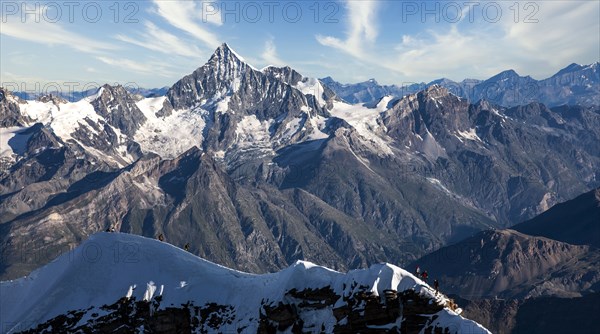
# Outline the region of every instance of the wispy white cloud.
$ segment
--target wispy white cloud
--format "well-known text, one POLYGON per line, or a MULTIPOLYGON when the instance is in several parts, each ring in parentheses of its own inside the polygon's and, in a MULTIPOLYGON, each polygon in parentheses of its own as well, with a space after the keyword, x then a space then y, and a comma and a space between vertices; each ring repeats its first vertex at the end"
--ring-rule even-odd
POLYGON ((363 1, 347 0, 346 5, 348 13, 348 27, 345 40, 330 36, 317 35, 316 37, 318 42, 325 46, 333 47, 359 58, 365 57, 365 48, 376 41, 378 34, 378 30, 376 24, 377 21, 378 1, 363 1))
POLYGON ((28 12, 38 11, 35 15, 26 16, 28 19, 23 20, 21 16, 7 15, 1 25, 0 34, 36 43, 52 46, 65 46, 72 49, 88 53, 96 53, 110 51, 117 49, 114 45, 104 42, 97 41, 71 31, 65 28, 59 22, 50 22, 46 20, 35 20, 34 17, 43 17, 45 8, 42 6, 33 6, 27 5, 28 12))
MULTIPOLYGON (((457 26, 452 26, 448 31, 440 32, 431 30, 417 36, 406 35, 402 36, 402 40, 387 57, 379 60, 379 64, 408 78, 434 78, 449 73, 468 71, 473 73, 473 67, 480 67, 486 64, 498 62, 500 57, 496 45, 497 39, 492 40, 480 33, 467 34, 460 32, 457 26)), ((488 69, 478 68, 477 72, 490 70, 488 69)))
POLYGON ((264 50, 262 54, 262 62, 267 65, 283 66, 287 64, 282 60, 278 56, 276 47, 273 36, 265 41, 265 46, 264 50))
POLYGON ((120 68, 127 71, 145 75, 168 77, 172 76, 172 71, 168 66, 161 62, 155 61, 146 62, 144 63, 124 58, 116 58, 110 57, 98 56, 95 58, 106 64, 120 68))
MULTIPOLYGON (((339 49, 362 63, 388 70, 408 80, 427 80, 445 76, 460 80, 468 76, 486 77, 511 67, 521 74, 529 74, 539 78, 549 76, 549 69, 557 69, 581 58, 594 60, 600 52, 598 41, 600 34, 600 21, 598 17, 600 3, 596 1, 571 2, 561 1, 536 2, 538 12, 533 18, 537 19, 537 23, 526 22, 526 13, 522 8, 516 24, 513 12, 508 7, 514 3, 502 3, 504 15, 496 23, 463 20, 470 15, 464 10, 462 14, 463 21, 453 24, 446 22, 427 26, 427 30, 422 29, 414 33, 402 35, 395 45, 385 47, 386 52, 377 52, 386 45, 380 44, 370 47, 368 42, 377 38, 377 30, 370 30, 368 23, 376 19, 374 9, 367 4, 360 10, 358 5, 348 7, 351 25, 346 41, 331 37, 317 36, 317 40, 323 45, 339 49)), ((363 3, 349 0, 350 3, 363 3)))
POLYGON ((8 71, 3 71, 0 86, 8 89, 12 91, 18 91, 35 90, 37 86, 41 86, 46 84, 52 81, 57 82, 61 80, 49 80, 43 77, 27 75, 22 73, 16 73, 8 71))
MULTIPOLYGON (((515 23, 514 11, 508 8, 515 2, 497 2, 504 10, 499 22, 489 23, 482 18, 482 4, 476 7, 462 6, 461 21, 456 23, 436 22, 431 15, 425 22, 411 22, 398 24, 399 2, 370 0, 339 0, 344 10, 335 16, 341 24, 313 25, 297 29, 298 25, 270 23, 266 17, 257 24, 221 22, 221 14, 215 6, 221 3, 208 1, 155 0, 140 3, 139 25, 106 25, 106 19, 90 26, 78 18, 74 23, 67 22, 66 17, 60 22, 34 21, 35 15, 27 15, 27 22, 21 22, 21 15, 9 15, 0 28, 2 43, 1 56, 3 81, 7 77, 6 70, 20 73, 23 78, 35 75, 46 75, 53 80, 59 77, 74 80, 83 76, 83 80, 100 80, 100 74, 111 80, 136 80, 138 72, 153 86, 165 85, 164 77, 175 80, 204 62, 211 51, 221 43, 222 31, 226 29, 228 38, 237 40, 235 47, 245 51, 255 50, 255 54, 244 54, 245 58, 258 65, 268 64, 297 66, 308 75, 331 76, 347 82, 374 77, 385 83, 428 80, 445 76, 455 80, 467 77, 485 78, 508 68, 539 78, 545 77, 572 62, 586 63, 596 61, 600 52, 600 34, 600 1, 556 1, 520 2, 519 22, 515 23), (523 23, 530 10, 523 8, 527 3, 537 4, 536 23, 523 23), (294 43, 283 48, 283 37, 294 33, 294 43), (274 37, 264 39, 264 32, 269 31, 274 37)), ((110 16, 111 12, 107 10, 103 13, 110 16)))
POLYGON ((144 24, 146 32, 139 34, 139 38, 134 38, 121 34, 116 35, 115 38, 121 41, 142 47, 151 50, 167 54, 173 54, 186 57, 198 57, 202 55, 202 51, 196 46, 182 40, 166 31, 161 29, 151 22, 147 20, 144 24))
POLYGON ((538 23, 526 23, 520 22, 516 24, 507 20, 503 21, 506 33, 502 46, 517 48, 529 59, 536 71, 549 66, 563 66, 584 55, 595 56, 596 61, 600 55, 600 18, 598 14, 600 10, 600 1, 583 1, 579 2, 563 1, 548 1, 539 3, 538 23))
POLYGON ((222 23, 219 15, 208 14, 209 9, 211 13, 218 10, 210 2, 200 1, 192 1, 154 0, 155 7, 155 12, 170 24, 179 29, 186 32, 193 37, 201 41, 207 46, 211 48, 215 48, 221 44, 216 34, 210 31, 206 27, 208 24, 221 25, 222 23), (203 9, 208 11, 203 16, 203 9))

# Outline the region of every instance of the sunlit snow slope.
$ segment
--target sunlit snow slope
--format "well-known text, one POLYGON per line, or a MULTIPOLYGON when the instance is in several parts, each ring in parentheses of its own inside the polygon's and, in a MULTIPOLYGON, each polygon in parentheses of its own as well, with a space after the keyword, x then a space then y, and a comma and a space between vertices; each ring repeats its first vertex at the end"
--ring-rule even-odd
MULTIPOLYGON (((387 264, 374 265, 368 269, 351 271, 345 274, 309 263, 300 261, 288 268, 274 274, 254 275, 229 269, 202 259, 164 242, 133 235, 117 233, 98 233, 71 252, 64 255, 27 277, 1 283, 1 301, 0 316, 4 324, 3 333, 17 332, 44 322, 72 310, 87 310, 78 325, 86 324, 93 317, 101 316, 110 311, 100 306, 113 304, 124 297, 139 301, 146 300, 151 302, 161 295, 159 308, 179 306, 190 301, 195 305, 215 304, 232 306, 236 321, 223 324, 217 332, 236 332, 240 329, 245 333, 257 333, 263 304, 276 305, 280 302, 289 302, 289 291, 329 287, 340 298, 329 306, 314 310, 310 315, 304 315, 305 328, 309 325, 331 332, 336 324, 333 309, 342 306, 356 289, 365 288, 368 295, 383 296, 386 289, 401 291, 413 289, 430 303, 445 305, 448 300, 434 292, 430 287, 403 269, 387 264)), ((457 332, 488 333, 484 328, 472 321, 463 318, 449 308, 441 308, 432 318, 430 322, 457 332)), ((401 315, 396 323, 403 321, 401 315)))

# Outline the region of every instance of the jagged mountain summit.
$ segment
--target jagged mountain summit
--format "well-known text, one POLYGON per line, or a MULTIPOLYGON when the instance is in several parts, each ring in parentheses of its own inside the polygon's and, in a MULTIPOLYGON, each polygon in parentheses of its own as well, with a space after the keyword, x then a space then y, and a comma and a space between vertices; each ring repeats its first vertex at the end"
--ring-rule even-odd
POLYGON ((566 105, 593 106, 600 106, 600 61, 587 65, 571 64, 550 77, 539 81, 528 76, 521 76, 513 70, 506 70, 485 80, 468 79, 458 82, 446 78, 434 80, 428 83, 416 83, 401 85, 380 85, 373 79, 364 82, 353 84, 342 84, 329 77, 321 79, 339 96, 350 103, 372 103, 387 95, 391 95, 399 98, 425 89, 433 85, 439 85, 446 88, 456 95, 468 99, 473 103, 483 99, 507 107, 512 107, 537 102, 542 103, 551 107, 566 105))
POLYGON ((183 250, 159 241, 121 233, 100 233, 94 235, 80 246, 22 279, 0 283, 2 297, 0 310, 3 321, 2 333, 28 333, 57 330, 77 332, 147 331, 201 333, 209 332, 266 333, 278 331, 343 333, 350 332, 373 333, 382 331, 403 333, 432 332, 457 333, 489 333, 484 327, 459 315, 461 311, 449 299, 406 271, 390 264, 378 264, 366 269, 342 273, 301 261, 277 273, 253 275, 226 268, 199 258, 183 250))
POLYGON ((162 115, 170 115, 175 111, 188 109, 197 110, 205 114, 203 118, 207 124, 202 145, 205 150, 226 152, 231 146, 261 146, 261 139, 271 142, 262 151, 267 154, 283 146, 291 144, 308 137, 316 139, 325 137, 323 118, 328 116, 325 91, 318 81, 298 78, 291 83, 270 67, 260 71, 249 65, 226 44, 222 44, 215 52, 206 64, 174 84, 168 91, 162 108, 158 113, 162 115), (304 131, 298 131, 302 125, 304 131))
POLYGON ((600 182, 600 111, 596 108, 574 106, 549 109, 539 102, 507 109, 484 100, 473 104, 437 84, 399 99, 388 95, 368 105, 345 103, 320 80, 305 77, 289 67, 252 68, 225 43, 203 65, 171 86, 165 96, 142 98, 121 87, 104 86, 91 96, 73 103, 50 95, 27 101, 7 93, 1 104, 0 135, 2 169, 0 173, 0 243, 2 247, 1 278, 12 278, 27 274, 64 250, 76 246, 92 234, 113 225, 119 230, 151 237, 163 233, 173 245, 193 244, 191 252, 232 268, 259 273, 283 268, 302 258, 340 270, 365 267, 382 261, 404 264, 438 248, 486 229, 505 227, 530 218, 557 203, 597 186, 600 182), (22 258, 23 247, 48 256, 22 258))

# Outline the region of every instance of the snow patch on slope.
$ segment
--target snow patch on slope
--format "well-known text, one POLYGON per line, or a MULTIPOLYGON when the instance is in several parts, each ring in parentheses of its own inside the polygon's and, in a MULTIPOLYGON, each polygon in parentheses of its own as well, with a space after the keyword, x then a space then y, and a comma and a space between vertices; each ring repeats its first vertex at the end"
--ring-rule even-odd
POLYGON ((178 156, 194 146, 201 148, 205 123, 201 113, 185 110, 174 111, 170 116, 160 118, 156 116, 156 112, 160 110, 166 97, 149 98, 143 99, 136 104, 145 116, 147 120, 134 135, 134 140, 140 144, 142 151, 155 153, 164 158, 171 159, 178 156))
MULTIPOLYGON (((274 152, 271 145, 270 134, 269 129, 272 124, 272 121, 261 121, 254 115, 250 115, 242 118, 240 122, 237 125, 235 130, 236 138, 236 143, 235 148, 238 152, 252 150, 257 150, 265 154, 273 154, 274 152)), ((294 123, 290 126, 293 127, 294 123)))
POLYGON ((330 113, 333 116, 343 119, 355 128, 359 135, 376 146, 379 151, 387 155, 394 155, 388 143, 378 133, 384 134, 385 129, 376 122, 381 112, 378 108, 368 108, 361 105, 352 105, 344 102, 334 101, 334 106, 330 113))
POLYGON ((305 95, 314 95, 320 106, 324 106, 327 104, 323 98, 324 89, 319 80, 315 78, 305 78, 301 81, 300 81, 293 87, 301 91, 305 95))
POLYGON ((377 104, 375 108, 377 110, 381 113, 389 109, 388 107, 390 102, 395 98, 395 97, 391 95, 387 95, 383 97, 382 97, 378 103, 377 104))
POLYGON ((457 132, 457 138, 462 142, 461 138, 464 139, 481 142, 483 142, 478 136, 476 132, 475 128, 472 128, 467 131, 463 131, 459 130, 457 132))
POLYGON ((302 129, 302 120, 304 120, 300 117, 296 117, 291 120, 287 123, 286 122, 282 136, 284 138, 289 138, 302 129))
POLYGON ((215 113, 226 113, 229 109, 229 103, 231 99, 231 96, 227 96, 223 98, 223 99, 216 103, 216 106, 215 113))
POLYGON ((73 139, 71 135, 81 126, 87 126, 86 118, 96 123, 103 118, 96 113, 93 107, 86 98, 76 102, 61 103, 57 106, 51 102, 27 101, 27 103, 19 105, 21 113, 26 116, 49 127, 56 135, 65 141, 73 139))
POLYGON ((28 128, 26 127, 9 127, 7 128, 0 128, 0 157, 11 157, 14 155, 20 155, 24 153, 26 149, 27 142, 31 135, 21 133, 28 128))
POLYGON ((433 178, 428 177, 427 180, 432 184, 441 190, 450 195, 454 195, 453 193, 442 184, 440 180, 433 178))
POLYGON ((317 116, 310 116, 308 120, 314 130, 309 134, 308 139, 308 140, 312 140, 325 139, 329 137, 329 135, 322 131, 326 126, 327 118, 324 117, 319 115, 315 115, 317 116))

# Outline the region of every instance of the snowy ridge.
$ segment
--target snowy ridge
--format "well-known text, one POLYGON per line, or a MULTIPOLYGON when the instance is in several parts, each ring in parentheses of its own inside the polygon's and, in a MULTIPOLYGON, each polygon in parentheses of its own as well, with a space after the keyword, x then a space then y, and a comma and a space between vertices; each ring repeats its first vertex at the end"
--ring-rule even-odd
POLYGON ((389 109, 390 107, 391 102, 395 99, 397 99, 394 96, 390 95, 385 95, 387 96, 383 96, 378 102, 375 107, 379 112, 383 112, 389 109))
MULTIPOLYGON (((236 314, 236 322, 223 325, 218 331, 228 332, 242 329, 242 333, 257 333, 259 313, 263 299, 276 303, 282 300, 288 290, 329 287, 340 296, 348 295, 356 285, 368 286, 375 295, 382 296, 387 288, 402 291, 410 289, 441 304, 447 302, 444 296, 438 295, 426 284, 406 271, 390 264, 373 265, 368 269, 351 271, 346 274, 315 265, 309 262, 299 261, 288 268, 276 273, 260 275, 249 274, 226 268, 202 259, 169 244, 138 236, 118 233, 99 233, 92 236, 79 247, 34 272, 28 277, 0 283, 2 297, 0 315, 4 323, 15 324, 9 328, 3 327, 4 333, 12 333, 18 330, 24 330, 23 326, 41 323, 71 310, 87 309, 95 305, 94 312, 106 312, 97 308, 106 304, 111 304, 123 297, 130 297, 139 300, 151 300, 157 296, 162 296, 161 307, 172 305, 178 306, 189 301, 199 304, 214 303, 233 306, 236 314)), ((439 320, 456 332, 490 333, 475 322, 463 318, 446 307, 437 314, 439 320)), ((314 311, 312 320, 316 323, 325 324, 334 320, 331 307, 314 311)), ((87 315, 80 323, 90 319, 87 315)))

